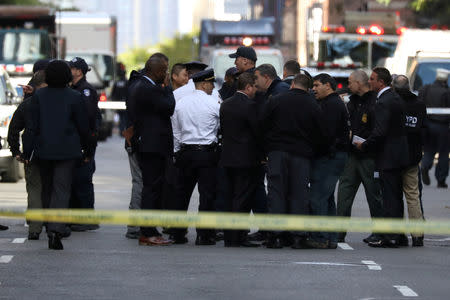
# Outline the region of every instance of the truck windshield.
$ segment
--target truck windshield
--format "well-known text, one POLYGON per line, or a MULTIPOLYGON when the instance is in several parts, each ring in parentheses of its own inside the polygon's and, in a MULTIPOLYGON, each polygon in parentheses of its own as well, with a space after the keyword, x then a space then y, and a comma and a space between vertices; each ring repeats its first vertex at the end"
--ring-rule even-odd
MULTIPOLYGON (((223 79, 225 76, 226 70, 231 67, 234 67, 234 59, 229 58, 228 54, 222 55, 216 57, 213 64, 214 71, 217 78, 223 79)), ((281 76, 283 72, 283 62, 280 56, 266 54, 268 55, 260 54, 258 53, 257 57, 258 57, 256 66, 263 64, 272 64, 275 68, 279 76, 281 76)))
MULTIPOLYGON (((434 82, 436 78, 436 70, 439 68, 446 69, 450 71, 450 62, 422 62, 424 63, 419 63, 417 68, 416 75, 414 80, 413 89, 418 90, 423 86, 434 82)), ((450 86, 450 76, 447 82, 450 86)))
MULTIPOLYGON (((334 38, 327 40, 321 40, 319 43, 319 57, 318 61, 325 62, 330 62, 342 65, 357 64, 362 64, 362 66, 367 67, 368 65, 368 51, 369 43, 366 41, 350 40, 338 38, 334 38)), ((373 41, 372 46, 372 66, 376 66, 380 59, 392 56, 394 53, 397 43, 377 41, 373 41)))
POLYGON ((66 59, 69 60, 73 59, 75 57, 80 57, 84 59, 88 65, 94 66, 101 77, 102 80, 106 80, 108 81, 113 79, 114 75, 114 60, 112 56, 104 54, 97 54, 75 53, 69 53, 66 55, 66 59))
POLYGON ((37 30, 36 31, 32 30, 29 31, 25 30, 12 30, 4 29, 0 31, 0 61, 7 63, 17 63, 21 64, 26 63, 34 63, 36 60, 52 56, 50 52, 49 38, 45 32, 37 30))

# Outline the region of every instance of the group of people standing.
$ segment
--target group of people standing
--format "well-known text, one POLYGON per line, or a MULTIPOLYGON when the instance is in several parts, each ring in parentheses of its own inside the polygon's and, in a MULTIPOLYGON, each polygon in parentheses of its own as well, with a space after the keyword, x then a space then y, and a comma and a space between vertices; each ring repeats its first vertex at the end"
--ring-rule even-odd
MULTIPOLYGON (((256 65, 257 55, 252 47, 240 47, 229 57, 235 60, 235 67, 228 70, 222 87, 218 92, 214 87, 214 70, 199 62, 176 64, 168 76, 168 59, 164 54, 156 53, 149 58, 143 70, 132 72, 128 85, 127 110, 130 122, 124 133, 129 154, 133 185, 130 209, 152 209, 187 210, 195 185, 199 187, 199 212, 213 211, 330 216, 350 216, 353 201, 360 184, 364 186, 372 218, 404 218, 403 193, 407 201, 409 218, 423 219, 421 200, 419 163, 422 157, 423 132, 426 116, 426 105, 410 92, 408 78, 402 75, 393 78, 387 69, 376 67, 369 77, 363 70, 354 70, 349 79, 349 88, 352 94, 347 105, 336 92, 337 83, 330 75, 322 73, 312 77, 293 60, 285 64, 283 81, 278 77, 275 68, 269 64, 256 65), (339 180, 337 205, 333 195, 339 180)), ((245 230, 225 230, 223 234, 225 247, 258 247, 261 240, 267 248, 337 248, 337 243, 345 240, 345 233, 321 232, 258 232, 251 234, 245 230)), ((126 237, 139 239, 139 245, 187 244, 187 228, 165 228, 162 233, 155 227, 129 227, 126 237)), ((373 234, 363 240, 373 247, 396 247, 409 245, 405 234, 373 234)), ((213 245, 223 236, 215 230, 198 228, 195 245, 213 245)), ((423 246, 423 234, 413 234, 412 246, 423 246)))

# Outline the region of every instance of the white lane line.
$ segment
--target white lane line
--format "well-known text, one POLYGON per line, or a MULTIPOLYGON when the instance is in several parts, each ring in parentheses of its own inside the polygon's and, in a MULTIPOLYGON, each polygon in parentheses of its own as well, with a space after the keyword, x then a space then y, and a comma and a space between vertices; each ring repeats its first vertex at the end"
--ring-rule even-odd
POLYGON ((359 266, 361 265, 355 264, 344 263, 340 263, 322 262, 293 262, 294 264, 303 265, 321 265, 338 266, 359 266))
POLYGON ((16 244, 23 243, 28 239, 26 238, 16 238, 11 242, 16 244))
POLYGON ((0 263, 9 263, 12 259, 15 256, 11 255, 2 255, 4 256, 0 256, 0 263))
POLYGON ((362 264, 368 265, 366 266, 370 269, 368 270, 382 270, 381 266, 377 264, 374 261, 364 260, 360 262, 364 263, 362 264))
POLYGON ((397 285, 392 286, 397 289, 403 296, 408 297, 418 297, 418 294, 411 289, 407 286, 397 285))
POLYGON ((351 246, 346 243, 338 243, 338 247, 339 247, 344 250, 354 250, 351 246))
POLYGON ((448 238, 438 239, 434 239, 424 238, 424 240, 429 241, 439 242, 450 241, 450 237, 448 238))

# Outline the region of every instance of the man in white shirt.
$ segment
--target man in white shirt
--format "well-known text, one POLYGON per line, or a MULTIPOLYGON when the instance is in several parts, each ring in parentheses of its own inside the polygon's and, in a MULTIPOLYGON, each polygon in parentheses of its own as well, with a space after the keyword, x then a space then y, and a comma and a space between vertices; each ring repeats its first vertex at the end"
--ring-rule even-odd
MULTIPOLYGON (((196 90, 178 100, 174 114, 172 118, 176 164, 179 170, 179 177, 177 181, 176 198, 176 203, 173 208, 177 210, 187 210, 192 193, 197 183, 200 196, 199 211, 214 211, 214 204, 216 193, 216 172, 218 159, 217 144, 217 133, 219 125, 219 115, 220 105, 212 95, 215 79, 213 70, 209 69, 192 75, 192 79, 196 90)), ((215 245, 215 231, 208 229, 197 229, 196 245, 215 245)), ((188 242, 185 236, 186 228, 172 229, 172 237, 176 243, 182 244, 188 242)))

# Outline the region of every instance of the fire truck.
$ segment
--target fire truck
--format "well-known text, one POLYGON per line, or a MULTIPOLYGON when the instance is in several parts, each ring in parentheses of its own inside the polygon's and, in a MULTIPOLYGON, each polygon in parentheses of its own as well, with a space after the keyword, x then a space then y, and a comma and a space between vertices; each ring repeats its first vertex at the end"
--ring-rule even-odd
POLYGON ((222 82, 227 69, 234 66, 234 59, 228 57, 229 54, 234 53, 239 46, 251 46, 255 49, 257 56, 256 66, 267 63, 272 64, 275 68, 279 76, 282 76, 284 60, 281 51, 278 46, 275 34, 275 20, 272 18, 264 18, 255 20, 227 21, 222 21, 210 19, 204 19, 201 23, 199 54, 200 60, 214 69, 219 86, 222 82))
POLYGON ((397 45, 400 35, 407 29, 399 25, 399 16, 393 13, 346 12, 343 25, 334 25, 322 26, 321 31, 313 33, 308 43, 308 56, 309 60, 307 69, 313 76, 319 73, 327 73, 334 77, 338 84, 338 92, 345 92, 348 84, 348 76, 356 69, 363 69, 368 72, 375 66, 383 66, 385 60, 393 55, 397 45))

